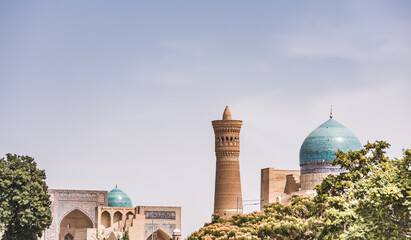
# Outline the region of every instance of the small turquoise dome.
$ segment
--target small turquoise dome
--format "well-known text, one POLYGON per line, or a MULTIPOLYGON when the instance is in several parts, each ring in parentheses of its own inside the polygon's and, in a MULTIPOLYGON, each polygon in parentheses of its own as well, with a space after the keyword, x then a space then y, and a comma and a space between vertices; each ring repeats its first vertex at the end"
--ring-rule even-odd
POLYGON ((132 207, 132 202, 128 195, 121 190, 116 187, 108 193, 108 206, 111 207, 132 207))
POLYGON ((300 152, 300 166, 309 164, 310 165, 316 162, 330 162, 335 159, 334 153, 339 150, 344 152, 348 152, 349 150, 356 151, 360 150, 362 146, 360 142, 356 136, 348 129, 341 124, 334 120, 335 119, 330 118, 309 134, 304 141, 301 147, 300 152))

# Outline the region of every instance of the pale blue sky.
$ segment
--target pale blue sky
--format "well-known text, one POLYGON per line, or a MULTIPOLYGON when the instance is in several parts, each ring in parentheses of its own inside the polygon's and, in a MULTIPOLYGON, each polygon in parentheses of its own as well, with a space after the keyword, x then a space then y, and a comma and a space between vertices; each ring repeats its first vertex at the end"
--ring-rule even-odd
MULTIPOLYGON (((183 207, 183 234, 187 235, 209 220, 213 209, 215 167, 214 142, 211 120, 220 119, 226 105, 230 106, 234 118, 243 120, 240 163, 244 199, 259 199, 260 168, 298 169, 299 149, 305 137, 315 128, 328 119, 329 105, 333 103, 335 119, 353 131, 361 141, 388 140, 392 145, 390 156, 400 157, 402 148, 411 148, 411 1, 133 1, 0 1, 0 108, 3 116, 0 121, 0 155, 8 152, 33 156, 41 169, 46 169, 49 188, 111 190, 117 183, 132 199, 134 205, 175 205, 183 207)), ((259 207, 246 207, 247 212, 259 207)))

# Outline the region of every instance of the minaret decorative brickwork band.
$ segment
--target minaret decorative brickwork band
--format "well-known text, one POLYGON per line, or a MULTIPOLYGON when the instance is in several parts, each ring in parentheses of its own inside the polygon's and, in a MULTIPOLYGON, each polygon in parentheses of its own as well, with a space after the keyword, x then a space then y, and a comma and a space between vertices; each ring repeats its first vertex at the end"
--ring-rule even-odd
POLYGON ((239 136, 242 124, 242 120, 232 120, 231 113, 227 106, 224 111, 223 118, 222 120, 216 120, 212 121, 215 135, 216 168, 215 194, 214 205, 214 213, 223 216, 231 216, 243 212, 242 197, 239 163, 240 144, 240 140, 239 136))

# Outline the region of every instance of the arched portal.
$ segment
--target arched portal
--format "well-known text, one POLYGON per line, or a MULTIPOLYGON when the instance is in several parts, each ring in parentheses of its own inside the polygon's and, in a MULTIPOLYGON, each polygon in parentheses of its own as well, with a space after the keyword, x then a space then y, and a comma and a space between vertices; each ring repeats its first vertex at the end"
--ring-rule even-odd
POLYGON ((68 233, 68 235, 67 233, 64 237, 64 240, 73 240, 74 239, 72 235, 68 233))
POLYGON ((173 238, 163 230, 160 228, 158 229, 147 238, 147 240, 153 240, 151 239, 158 240, 169 240, 173 238))
POLYGON ((81 211, 77 209, 75 209, 69 213, 61 220, 60 225, 60 230, 59 239, 62 240, 73 240, 75 236, 75 229, 93 228, 93 223, 91 219, 84 213, 81 211))

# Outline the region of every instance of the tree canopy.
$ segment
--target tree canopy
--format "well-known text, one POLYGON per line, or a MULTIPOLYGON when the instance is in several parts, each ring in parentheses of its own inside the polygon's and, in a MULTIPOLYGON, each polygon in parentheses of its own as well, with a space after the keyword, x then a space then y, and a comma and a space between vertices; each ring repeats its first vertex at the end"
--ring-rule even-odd
POLYGON ((322 184, 316 187, 317 193, 315 203, 323 209, 324 227, 319 237, 323 239, 406 239, 411 238, 411 150, 404 150, 404 157, 400 159, 390 159, 385 155, 385 151, 390 145, 382 140, 374 143, 367 143, 362 150, 354 152, 344 153, 340 151, 335 154, 337 158, 333 161, 333 165, 339 165, 347 171, 338 175, 330 175, 322 180, 322 184))
POLYGON ((4 231, 3 240, 22 240, 20 239, 35 240, 42 235, 42 231, 50 225, 52 220, 50 206, 50 196, 47 192, 48 188, 45 181, 46 177, 45 171, 37 169, 37 165, 32 157, 26 156, 21 156, 13 154, 7 154, 5 158, 0 158, 0 230, 4 231))
POLYGON ((367 143, 362 150, 345 153, 339 151, 335 153, 336 157, 332 164, 341 166, 345 171, 337 175, 330 175, 323 179, 322 183, 316 186, 317 196, 313 199, 293 196, 291 204, 285 205, 277 203, 265 207, 264 211, 224 218, 214 215, 212 221, 190 236, 188 240, 201 239, 411 239, 411 150, 404 150, 404 156, 400 159, 388 159, 385 151, 390 145, 382 140, 374 143, 367 143))
POLYGON ((315 239, 321 228, 322 222, 317 213, 316 205, 309 198, 293 197, 290 205, 285 205, 277 203, 265 207, 264 211, 241 215, 236 215, 230 218, 223 218, 217 215, 213 215, 212 222, 207 224, 201 229, 190 236, 187 240, 204 239, 292 239, 315 239))

